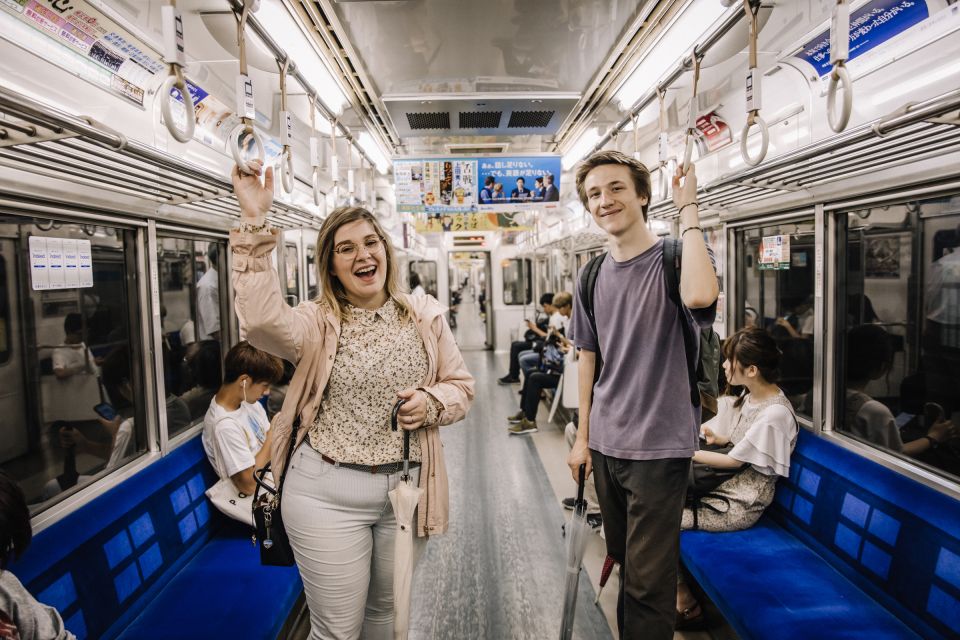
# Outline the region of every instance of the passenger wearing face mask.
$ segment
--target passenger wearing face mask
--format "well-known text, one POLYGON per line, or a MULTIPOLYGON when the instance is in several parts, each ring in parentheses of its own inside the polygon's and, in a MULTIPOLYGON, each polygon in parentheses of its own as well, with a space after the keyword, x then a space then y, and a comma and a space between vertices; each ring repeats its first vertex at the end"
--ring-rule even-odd
POLYGON ((255 489, 254 471, 265 466, 270 457, 272 434, 267 414, 259 399, 269 393, 271 386, 283 376, 283 365, 279 359, 255 348, 243 340, 227 353, 224 362, 224 382, 212 400, 204 420, 202 442, 209 460, 221 479, 230 478, 239 492, 251 496, 255 489))

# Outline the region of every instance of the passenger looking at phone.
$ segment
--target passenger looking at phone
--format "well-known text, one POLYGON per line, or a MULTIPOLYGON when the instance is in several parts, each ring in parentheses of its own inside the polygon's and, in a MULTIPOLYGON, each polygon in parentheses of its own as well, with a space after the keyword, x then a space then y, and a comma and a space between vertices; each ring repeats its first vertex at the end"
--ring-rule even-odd
POLYGON ((697 201, 697 182, 693 167, 679 168, 673 179, 673 202, 679 213, 682 260, 680 267, 678 305, 665 285, 663 252, 666 244, 647 227, 647 216, 652 192, 649 171, 642 163, 620 152, 606 150, 590 155, 576 169, 576 186, 581 202, 609 239, 610 252, 603 257, 592 290, 592 315, 587 310, 579 277, 572 334, 579 352, 579 421, 577 439, 567 459, 575 483, 582 464, 595 478, 608 552, 622 567, 617 613, 617 627, 622 639, 667 640, 673 639, 680 525, 692 456, 696 450, 701 417, 699 390, 692 384, 684 336, 714 324, 719 287, 712 260, 700 228, 697 201), (603 365, 597 370, 599 353, 603 365))
POLYGON ((553 341, 565 350, 572 347, 572 343, 567 340, 565 336, 572 312, 572 295, 568 292, 560 292, 554 295, 553 302, 554 311, 549 320, 547 329, 542 337, 543 342, 536 345, 533 350, 521 352, 518 357, 519 367, 526 378, 539 369, 543 369, 543 346, 553 341))
POLYGON ((540 298, 541 311, 536 314, 533 320, 527 318, 526 323, 527 328, 522 340, 511 342, 508 374, 498 379, 498 383, 502 385, 510 384, 519 382, 520 369, 519 360, 520 353, 532 351, 537 352, 542 346, 552 316, 557 312, 553 304, 554 293, 544 293, 540 298))
MULTIPOLYGON (((891 337, 882 327, 872 324, 865 324, 853 328, 848 332, 846 374, 847 383, 843 430, 881 447, 910 456, 914 456, 939 446, 956 435, 956 426, 949 420, 944 419, 943 410, 925 412, 926 434, 909 442, 904 442, 894 415, 889 408, 866 393, 866 387, 872 381, 884 377, 890 370, 893 363, 894 353, 891 337)), ((928 403, 928 407, 935 408, 939 407, 928 403)))
POLYGON ((256 469, 266 466, 271 454, 272 433, 266 411, 258 399, 270 393, 271 386, 283 377, 284 369, 282 360, 255 348, 243 340, 229 350, 224 360, 224 382, 210 403, 204 422, 202 441, 207 457, 221 479, 231 478, 239 492, 251 496, 256 488, 254 473, 256 469))

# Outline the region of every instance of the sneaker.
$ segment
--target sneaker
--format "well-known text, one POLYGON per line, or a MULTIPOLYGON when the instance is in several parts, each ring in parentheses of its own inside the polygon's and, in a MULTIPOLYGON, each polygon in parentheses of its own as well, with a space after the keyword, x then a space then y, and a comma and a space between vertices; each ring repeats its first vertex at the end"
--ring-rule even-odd
POLYGON ((518 435, 537 432, 538 428, 535 421, 531 421, 523 417, 519 423, 509 428, 510 435, 518 435))
POLYGON ((565 509, 569 510, 573 510, 575 506, 576 501, 576 497, 570 497, 562 500, 562 504, 565 509))
POLYGON ((523 420, 525 416, 525 412, 522 410, 517 413, 508 417, 508 422, 511 424, 515 424, 519 423, 523 420))
POLYGON ((519 378, 513 377, 507 375, 498 379, 497 382, 501 385, 516 384, 520 382, 519 378))

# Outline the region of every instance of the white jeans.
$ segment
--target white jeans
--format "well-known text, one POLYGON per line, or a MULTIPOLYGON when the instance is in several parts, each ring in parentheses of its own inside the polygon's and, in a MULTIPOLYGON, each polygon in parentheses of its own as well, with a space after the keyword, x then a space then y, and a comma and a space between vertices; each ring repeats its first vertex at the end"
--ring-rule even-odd
MULTIPOLYGON (((387 492, 397 486, 401 474, 375 474, 335 466, 326 462, 307 442, 294 452, 284 483, 282 503, 283 520, 303 582, 311 621, 311 640, 349 640, 362 637, 366 640, 393 640, 393 586, 396 519, 387 492)), ((426 540, 414 535, 414 563, 424 548, 426 540)), ((419 481, 419 467, 411 470, 415 486, 419 481)))

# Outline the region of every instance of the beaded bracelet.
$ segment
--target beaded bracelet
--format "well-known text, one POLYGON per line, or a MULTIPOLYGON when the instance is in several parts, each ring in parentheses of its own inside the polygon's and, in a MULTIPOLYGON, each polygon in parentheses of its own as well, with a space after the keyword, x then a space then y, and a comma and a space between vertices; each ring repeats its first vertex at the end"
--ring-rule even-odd
POLYGON ((701 227, 697 226, 690 226, 692 227, 688 227, 681 232, 681 237, 687 232, 691 230, 696 230, 702 232, 703 231, 701 227))
POLYGON ((695 201, 679 206, 678 213, 680 212, 687 207, 692 206, 699 206, 699 204, 697 201, 695 201))

